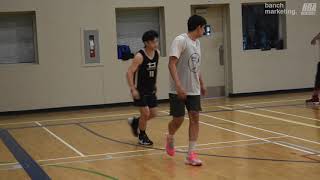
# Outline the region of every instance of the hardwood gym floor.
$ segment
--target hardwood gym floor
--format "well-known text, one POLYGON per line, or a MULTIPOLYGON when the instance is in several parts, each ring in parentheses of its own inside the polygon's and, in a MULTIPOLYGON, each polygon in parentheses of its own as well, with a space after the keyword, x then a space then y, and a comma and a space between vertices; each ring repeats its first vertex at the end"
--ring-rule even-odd
MULTIPOLYGON (((304 101, 310 93, 293 93, 288 94, 234 98, 209 99, 203 100, 203 111, 201 115, 200 136, 198 143, 198 152, 205 165, 201 167, 191 167, 184 164, 185 151, 188 143, 187 137, 187 120, 176 135, 176 144, 180 152, 173 158, 167 156, 163 150, 164 144, 164 135, 170 118, 167 113, 168 104, 161 104, 159 108, 159 116, 149 123, 147 132, 155 144, 152 149, 136 146, 136 139, 132 136, 126 119, 138 112, 132 107, 106 108, 53 112, 34 113, 0 116, 0 128, 7 130, 19 144, 42 168, 52 179, 84 180, 115 179, 127 180, 172 179, 184 180, 188 179, 211 180, 215 179, 222 180, 246 180, 250 179, 259 180, 282 180, 286 179, 295 180, 320 180, 320 113, 317 107, 305 106, 304 101)), ((0 179, 6 180, 31 179, 2 141, 0 141, 0 179)))

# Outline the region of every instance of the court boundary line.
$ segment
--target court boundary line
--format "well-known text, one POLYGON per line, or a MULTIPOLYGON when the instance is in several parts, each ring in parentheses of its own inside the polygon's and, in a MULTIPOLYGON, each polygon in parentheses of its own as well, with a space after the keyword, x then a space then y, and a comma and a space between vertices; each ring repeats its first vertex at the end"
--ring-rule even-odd
MULTIPOLYGON (((282 112, 280 111, 276 111, 263 108, 257 108, 257 110, 260 110, 273 113, 278 114, 286 115, 289 116, 301 118, 315 121, 319 121, 320 123, 320 119, 313 118, 309 117, 302 116, 294 114, 282 112)), ((243 107, 254 108, 251 106, 243 105, 243 107)))
POLYGON ((51 135, 66 146, 76 153, 82 157, 86 156, 74 147, 61 138, 57 135, 51 131, 47 128, 43 126, 42 125, 40 122, 35 121, 34 123, 36 124, 43 129, 48 133, 51 135))
MULTIPOLYGON (((222 149, 236 147, 245 147, 249 146, 265 144, 270 143, 268 142, 261 142, 257 143, 253 143, 238 145, 224 146, 216 147, 202 148, 198 148, 195 150, 200 151, 205 150, 218 149, 222 149)), ((140 156, 151 155, 166 154, 166 152, 159 152, 159 153, 141 154, 130 155, 120 156, 113 157, 111 156, 103 158, 100 159, 102 160, 107 160, 120 159, 124 159, 130 157, 135 157, 140 156)), ((56 164, 68 164, 76 162, 80 163, 84 162, 88 162, 97 161, 94 159, 90 159, 86 160, 82 160, 67 162, 59 162, 56 164)), ((158 150, 152 149, 149 150, 156 151, 158 150)), ((50 164, 44 164, 44 166, 48 165, 52 165, 50 164)), ((186 151, 185 151, 183 152, 188 152, 186 151)), ((181 150, 180 152, 182 152, 181 150)))
MULTIPOLYGON (((235 159, 250 160, 268 161, 277 162, 282 162, 301 163, 318 163, 320 162, 309 161, 293 160, 279 159, 265 158, 251 157, 233 156, 224 155, 210 154, 199 153, 199 155, 206 156, 210 157, 235 159)), ((95 131, 91 129, 80 124, 79 125, 79 126, 91 133, 97 136, 106 140, 122 144, 133 146, 138 146, 135 144, 133 144, 129 142, 126 142, 115 139, 102 135, 95 131)), ((140 147, 143 147, 147 149, 152 149, 164 151, 166 150, 163 148, 158 148, 143 146, 140 145, 140 147)), ((186 152, 184 151, 182 152, 177 150, 176 152, 182 154, 186 154, 186 152)))
MULTIPOLYGON (((70 159, 85 158, 101 156, 115 155, 120 154, 125 154, 142 152, 151 151, 156 151, 153 149, 140 149, 142 150, 123 151, 114 152, 95 154, 90 154, 83 156, 85 157, 79 156, 73 156, 57 158, 44 159, 36 160, 38 162, 54 161, 70 159)), ((196 145, 197 149, 199 147, 212 145, 227 144, 243 142, 257 141, 261 141, 254 138, 250 138, 252 139, 246 139, 230 141, 224 141, 207 143, 199 144, 196 145)), ((264 139, 277 139, 284 138, 287 136, 269 136, 271 137, 263 138, 264 139)), ((15 162, 12 162, 8 163, 4 163, 0 164, 0 166, 13 165, 18 164, 20 163, 15 162)), ((176 148, 184 148, 188 147, 188 145, 185 145, 181 146, 176 146, 176 148)))
MULTIPOLYGON (((279 143, 267 140, 263 140, 262 138, 255 136, 244 133, 237 131, 232 130, 227 128, 225 128, 211 124, 206 122, 200 121, 199 122, 199 123, 204 124, 208 126, 214 127, 219 129, 223 129, 223 130, 231 132, 245 136, 258 139, 259 140, 265 141, 266 142, 270 142, 277 145, 285 147, 299 151, 306 153, 312 154, 314 152, 307 151, 299 148, 293 147, 279 143)), ((188 119, 190 118, 186 117, 184 118, 188 119)), ((164 112, 166 111, 161 111, 164 112)), ((204 114, 199 114, 202 115, 204 114)), ((168 113, 167 111, 166 113, 168 113)), ((208 115, 207 117, 209 117, 208 115)))
MULTIPOLYGON (((37 122, 42 122, 40 123, 47 122, 66 121, 76 120, 91 119, 99 118, 112 117, 116 117, 133 115, 137 115, 140 113, 127 113, 123 114, 110 114, 98 116, 89 116, 83 117, 65 118, 51 119, 41 120, 37 120, 37 122)), ((204 106, 203 108, 211 107, 226 106, 248 105, 257 104, 265 104, 277 102, 289 102, 303 100, 301 99, 292 99, 290 100, 269 101, 262 101, 253 103, 241 104, 232 104, 218 105, 214 105, 204 106)), ((0 126, 13 125, 27 124, 31 124, 34 122, 32 121, 24 121, 26 122, 21 122, 5 123, 1 123, 0 126)))
POLYGON ((295 144, 284 141, 277 141, 277 142, 285 144, 291 146, 296 147, 307 150, 307 151, 314 152, 311 154, 320 154, 320 151, 316 150, 310 148, 295 144))
POLYGON ((94 175, 97 175, 102 177, 107 178, 110 180, 120 180, 117 178, 103 173, 93 170, 87 169, 70 166, 56 165, 49 165, 49 167, 63 168, 68 169, 74 170, 87 173, 94 175))
POLYGON ((222 129, 226 131, 232 132, 238 134, 249 137, 256 138, 257 140, 261 140, 269 143, 275 144, 280 146, 285 147, 298 151, 310 154, 314 153, 313 152, 304 150, 299 148, 292 147, 287 145, 284 145, 280 143, 274 142, 276 141, 263 140, 262 138, 255 136, 244 133, 238 132, 240 131, 235 131, 227 128, 219 127, 221 126, 216 126, 212 124, 200 121, 198 121, 202 124, 206 124, 205 125, 217 128, 222 129))
MULTIPOLYGON (((308 140, 301 138, 288 135, 280 133, 281 136, 281 134, 295 139, 296 139, 312 143, 318 144, 318 142, 308 140)), ((264 129, 263 130, 264 131, 265 131, 273 133, 279 133, 277 132, 271 131, 264 129)), ((252 126, 249 125, 245 125, 248 127, 254 128, 253 127, 256 129, 258 128, 256 127, 252 126)), ((232 123, 236 123, 233 121, 226 121, 230 123, 231 122, 232 123)), ((85 123, 92 123, 90 122, 82 122, 85 123)), ((257 129, 261 130, 263 129, 261 128, 259 128, 257 129)))
POLYGON ((307 155, 303 155, 301 156, 310 160, 316 161, 320 163, 320 160, 318 159, 313 158, 313 156, 320 156, 320 154, 305 154, 307 155))
MULTIPOLYGON (((105 118, 108 117, 118 117, 123 116, 136 115, 140 113, 127 113, 125 114, 118 114, 115 116, 114 114, 110 114, 98 116, 90 116, 82 117, 66 118, 51 119, 41 120, 36 121, 38 122, 42 122, 40 123, 47 122, 64 121, 78 120, 87 119, 105 118)), ((8 123, 4 123, 0 124, 0 126, 10 125, 29 124, 33 123, 35 121, 28 121, 24 122, 20 122, 8 123)))
POLYGON ((282 100, 268 101, 264 101, 249 103, 242 103, 227 105, 223 105, 226 106, 237 106, 248 105, 263 104, 277 103, 284 102, 291 102, 305 100, 305 98, 303 99, 294 99, 282 100))
MULTIPOLYGON (((145 156, 154 155, 166 154, 167 153, 162 151, 164 151, 164 149, 158 149, 152 148, 149 150, 155 150, 153 151, 159 150, 160 152, 160 150, 163 152, 145 154, 136 154, 132 155, 116 156, 106 156, 102 158, 76 160, 72 161, 60 162, 55 163, 41 164, 41 166, 59 165, 75 163, 93 162, 105 160, 109 160, 124 159, 134 157, 141 157, 145 156)), ((221 158, 241 159, 252 160, 264 160, 280 162, 290 162, 311 163, 315 164, 320 163, 319 161, 316 161, 311 159, 309 159, 313 161, 288 160, 278 159, 256 158, 244 157, 235 156, 232 156, 208 154, 198 154, 200 155, 211 156, 221 158)), ((200 151, 202 150, 219 149, 220 149, 236 147, 242 146, 248 146, 264 144, 268 144, 271 142, 261 142, 257 143, 252 143, 248 144, 225 146, 204 148, 196 149, 200 151)), ((7 170, 11 170, 20 169, 18 168, 0 168, 1 171, 7 170)), ((180 152, 181 155, 186 153, 188 151, 179 151, 176 152, 180 152)))
POLYGON ((302 138, 294 136, 289 135, 287 134, 281 133, 274 131, 261 128, 250 125, 245 124, 233 121, 227 119, 221 118, 206 114, 201 114, 200 112, 200 115, 210 117, 214 119, 217 119, 223 121, 228 122, 242 126, 255 129, 270 133, 275 134, 282 136, 286 136, 290 138, 296 139, 307 142, 315 144, 319 144, 320 146, 320 142, 309 140, 302 138))
MULTIPOLYGON (((297 124, 303 126, 314 128, 320 128, 320 126, 318 126, 310 124, 300 122, 287 119, 273 116, 257 113, 244 110, 234 110, 235 112, 246 113, 244 114, 249 114, 262 117, 276 120, 290 123, 295 124, 297 124)), ((220 108, 227 109, 229 110, 230 108, 223 106, 219 106, 220 108)), ((261 108, 256 108, 259 109, 261 108)))

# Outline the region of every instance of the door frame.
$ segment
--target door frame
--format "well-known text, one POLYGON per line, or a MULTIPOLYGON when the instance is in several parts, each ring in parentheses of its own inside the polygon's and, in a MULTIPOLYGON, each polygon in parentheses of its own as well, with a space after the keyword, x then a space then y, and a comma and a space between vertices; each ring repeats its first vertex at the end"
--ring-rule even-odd
POLYGON ((228 3, 208 3, 206 4, 191 4, 190 7, 190 14, 194 14, 193 10, 196 8, 206 8, 214 6, 223 6, 223 46, 224 52, 223 56, 224 66, 225 85, 224 92, 224 96, 227 97, 232 91, 232 67, 231 46, 231 41, 230 20, 230 4, 228 3))

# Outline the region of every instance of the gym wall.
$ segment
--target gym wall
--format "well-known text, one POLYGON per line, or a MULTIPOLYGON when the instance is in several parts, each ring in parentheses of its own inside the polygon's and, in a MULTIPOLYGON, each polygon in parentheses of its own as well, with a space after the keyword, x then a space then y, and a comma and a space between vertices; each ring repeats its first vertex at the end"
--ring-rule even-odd
MULTIPOLYGON (((257 0, 253 1, 249 0, 236 1, 232 0, 218 0, 214 1, 200 0, 92 0, 57 0, 53 1, 45 0, 1 0, 0 13, 27 11, 36 11, 36 17, 38 56, 39 64, 0 64, 0 112, 61 107, 89 105, 118 103, 131 101, 125 78, 125 74, 130 62, 117 60, 116 8, 164 7, 166 45, 167 51, 174 37, 186 31, 186 22, 191 13, 191 5, 208 4, 229 4, 230 12, 231 59, 228 60, 232 63, 230 73, 230 93, 239 93, 312 87, 317 60, 317 49, 310 45, 311 38, 320 30, 319 13, 315 16, 287 16, 287 49, 279 51, 274 50, 268 51, 242 51, 242 34, 241 3, 250 2, 266 2, 257 0), (88 67, 82 65, 81 34, 81 29, 98 29, 100 34, 100 58, 103 65, 88 67)), ((160 61, 158 85, 160 99, 167 99, 169 71, 167 67, 168 57, 161 57, 160 61)), ((287 8, 302 9, 301 0, 286 0, 287 8)))

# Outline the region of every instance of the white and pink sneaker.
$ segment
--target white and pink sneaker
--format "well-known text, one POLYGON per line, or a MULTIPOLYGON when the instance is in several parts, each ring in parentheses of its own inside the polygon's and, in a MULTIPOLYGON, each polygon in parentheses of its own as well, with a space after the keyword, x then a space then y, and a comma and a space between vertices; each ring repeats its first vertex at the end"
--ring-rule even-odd
POLYGON ((198 156, 195 152, 191 152, 191 154, 190 152, 186 158, 186 161, 184 162, 188 165, 195 166, 200 166, 202 165, 202 161, 198 158, 198 156))
POLYGON ((171 139, 167 133, 166 138, 166 151, 169 156, 173 156, 175 155, 174 140, 172 137, 171 139))

